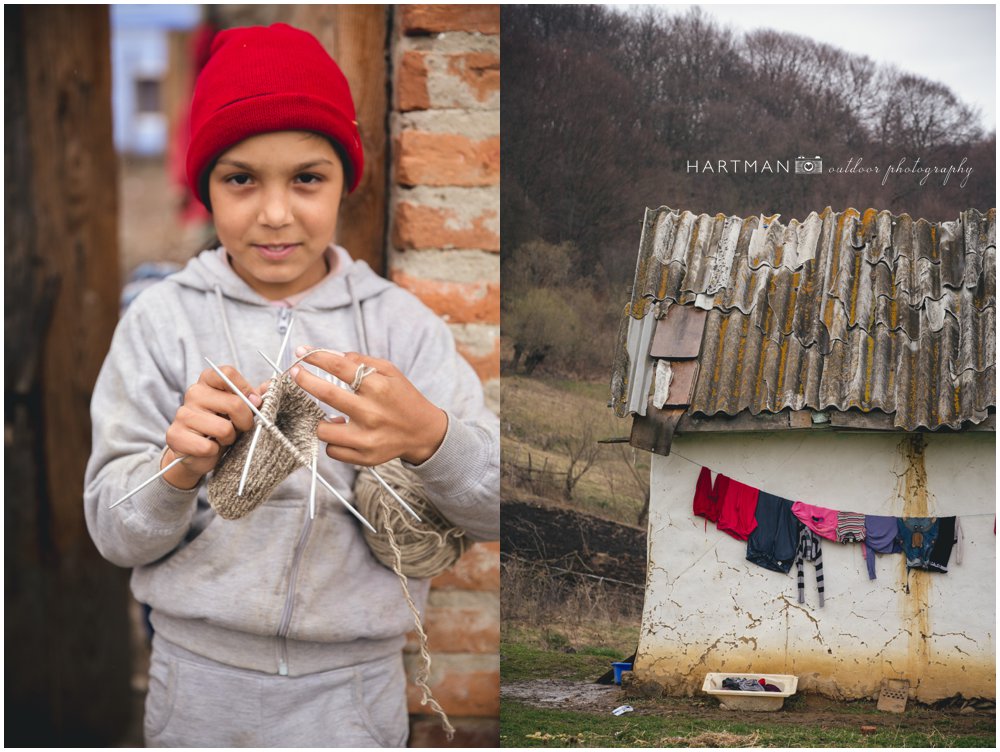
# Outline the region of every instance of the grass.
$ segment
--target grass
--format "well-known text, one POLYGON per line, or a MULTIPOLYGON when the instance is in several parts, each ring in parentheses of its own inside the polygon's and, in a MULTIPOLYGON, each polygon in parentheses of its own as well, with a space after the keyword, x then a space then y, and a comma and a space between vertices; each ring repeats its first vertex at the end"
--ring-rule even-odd
MULTIPOLYGON (((686 698, 629 699, 613 694, 602 711, 584 711, 532 706, 518 700, 504 699, 501 704, 501 747, 805 747, 870 748, 903 747, 995 747, 995 716, 960 717, 911 703, 904 716, 876 714, 873 701, 823 702, 820 714, 803 694, 788 699, 781 714, 718 714, 715 701, 686 698), (636 711, 616 717, 610 712, 614 704, 631 704, 636 711), (862 725, 875 725, 875 734, 861 733, 862 725)), ((501 634, 501 682, 505 684, 542 679, 589 683, 608 670, 612 661, 630 656, 638 640, 639 623, 580 618, 567 614, 564 622, 541 625, 504 622, 501 634)))
POLYGON ((606 624, 593 623, 572 628, 534 627, 504 624, 501 633, 501 682, 524 681, 547 678, 581 681, 593 681, 609 670, 611 662, 629 657, 635 650, 638 640, 638 624, 606 624))
POLYGON ((516 646, 501 649, 501 681, 506 682, 535 680, 541 676, 576 681, 592 681, 610 669, 610 660, 606 657, 587 655, 575 655, 516 646))
MULTIPOLYGON (((609 387, 605 381, 572 381, 563 379, 505 376, 501 383, 501 446, 504 462, 525 466, 530 462, 533 469, 545 468, 549 483, 535 490, 534 495, 558 503, 564 503, 562 488, 568 461, 565 450, 559 446, 558 437, 580 435, 586 425, 592 426, 597 439, 621 438, 628 436, 629 422, 616 418, 607 406, 609 387)), ((620 444, 599 444, 597 461, 577 484, 571 503, 575 509, 634 526, 643 504, 642 493, 626 462, 636 460, 640 476, 645 479, 649 474, 649 456, 620 444)))
POLYGON ((501 746, 508 747, 820 747, 994 747, 995 733, 991 723, 985 720, 982 729, 956 735, 936 727, 908 729, 890 722, 879 726, 874 734, 863 734, 858 726, 845 726, 780 723, 757 716, 749 720, 730 720, 662 715, 596 713, 534 708, 515 701, 503 701, 501 709, 501 746))

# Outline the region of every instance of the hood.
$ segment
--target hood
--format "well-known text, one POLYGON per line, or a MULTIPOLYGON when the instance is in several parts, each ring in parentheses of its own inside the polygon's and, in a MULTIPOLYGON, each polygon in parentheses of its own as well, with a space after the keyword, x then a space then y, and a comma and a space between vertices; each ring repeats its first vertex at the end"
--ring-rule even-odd
MULTIPOLYGON (((315 287, 296 307, 301 309, 326 310, 352 305, 352 297, 359 302, 375 296, 392 287, 392 283, 376 274, 366 262, 353 260, 345 249, 339 246, 330 246, 343 268, 343 272, 333 276, 328 276, 315 287)), ((271 305, 269 301, 255 291, 237 275, 219 252, 218 248, 204 251, 194 258, 180 271, 168 278, 172 282, 190 288, 207 292, 220 291, 225 298, 255 305, 271 305)))

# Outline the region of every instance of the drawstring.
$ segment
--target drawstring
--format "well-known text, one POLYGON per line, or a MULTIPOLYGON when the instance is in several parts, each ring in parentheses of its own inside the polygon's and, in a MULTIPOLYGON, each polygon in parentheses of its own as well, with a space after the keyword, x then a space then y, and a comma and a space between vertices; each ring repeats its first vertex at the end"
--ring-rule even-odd
POLYGON ((214 289, 219 308, 224 330, 231 352, 235 368, 242 373, 242 369, 235 344, 226 314, 226 309, 224 303, 224 299, 221 287, 217 282, 214 289))
POLYGON ((359 346, 359 350, 366 355, 370 355, 366 331, 362 314, 360 302, 354 292, 352 283, 349 275, 345 275, 345 280, 350 298, 354 315, 356 334, 358 338, 359 346))

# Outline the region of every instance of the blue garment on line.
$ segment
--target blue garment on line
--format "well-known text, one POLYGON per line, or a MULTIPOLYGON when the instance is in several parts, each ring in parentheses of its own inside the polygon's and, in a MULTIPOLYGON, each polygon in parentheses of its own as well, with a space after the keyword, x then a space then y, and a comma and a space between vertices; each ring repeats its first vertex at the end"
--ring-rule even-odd
POLYGON ((792 511, 792 502, 768 493, 760 491, 755 514, 756 526, 747 541, 746 559, 764 568, 787 574, 794 563, 800 528, 802 524, 792 511))
POLYGON ((898 534, 903 552, 906 557, 908 568, 926 568, 937 538, 939 527, 937 518, 899 518, 897 526, 898 534))
POLYGON ((893 516, 865 515, 865 539, 867 567, 870 580, 876 579, 875 568, 875 553, 902 553, 902 547, 899 539, 898 524, 898 518, 893 516))

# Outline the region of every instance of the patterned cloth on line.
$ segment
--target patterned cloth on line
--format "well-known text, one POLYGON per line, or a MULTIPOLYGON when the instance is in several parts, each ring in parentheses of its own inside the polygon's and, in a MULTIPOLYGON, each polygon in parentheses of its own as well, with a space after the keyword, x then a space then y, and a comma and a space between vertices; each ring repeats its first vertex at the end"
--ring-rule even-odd
POLYGON ((865 538, 865 516, 859 513, 839 511, 837 517, 837 541, 843 543, 862 542, 865 538))
POLYGON ((805 603, 804 586, 804 569, 803 565, 805 561, 813 562, 815 567, 815 573, 819 598, 819 607, 824 607, 824 595, 825 591, 820 538, 809 527, 803 526, 800 531, 795 563, 797 572, 798 603, 805 603))

